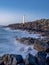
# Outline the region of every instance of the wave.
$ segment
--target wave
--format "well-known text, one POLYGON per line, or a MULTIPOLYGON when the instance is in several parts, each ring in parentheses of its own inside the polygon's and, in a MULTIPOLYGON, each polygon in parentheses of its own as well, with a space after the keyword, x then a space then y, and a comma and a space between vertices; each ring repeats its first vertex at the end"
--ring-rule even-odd
POLYGON ((34 55, 36 55, 38 51, 33 48, 35 46, 31 45, 28 45, 22 44, 15 39, 18 37, 22 38, 20 37, 26 37, 39 38, 40 35, 38 34, 30 34, 26 31, 18 30, 12 30, 8 28, 1 28, 0 31, 0 55, 7 54, 21 54, 23 57, 24 59, 26 57, 28 53, 30 53, 34 55))

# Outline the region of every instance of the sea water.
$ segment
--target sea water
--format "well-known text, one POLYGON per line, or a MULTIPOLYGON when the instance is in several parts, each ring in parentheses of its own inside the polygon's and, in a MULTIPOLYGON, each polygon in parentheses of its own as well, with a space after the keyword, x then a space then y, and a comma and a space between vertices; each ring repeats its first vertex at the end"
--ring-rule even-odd
POLYGON ((35 46, 31 45, 28 45, 22 44, 18 41, 15 39, 18 37, 22 38, 23 37, 28 37, 39 38, 40 35, 38 34, 31 34, 26 31, 18 30, 12 30, 8 28, 0 28, 0 55, 7 54, 20 54, 25 58, 28 53, 30 53, 34 55, 39 51, 36 50, 32 48, 35 46), (30 48, 32 50, 27 50, 30 48))

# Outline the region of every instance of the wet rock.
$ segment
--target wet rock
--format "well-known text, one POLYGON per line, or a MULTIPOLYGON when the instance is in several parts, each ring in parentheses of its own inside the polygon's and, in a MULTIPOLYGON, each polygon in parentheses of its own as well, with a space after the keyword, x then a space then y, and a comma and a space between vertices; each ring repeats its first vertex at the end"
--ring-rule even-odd
POLYGON ((5 65, 3 61, 1 64, 0 62, 0 65, 5 65))
POLYGON ((48 44, 42 41, 37 40, 34 44, 34 49, 38 50, 39 51, 45 51, 49 48, 48 44))
MULTIPOLYGON (((3 64, 5 65, 16 65, 20 63, 24 62, 22 56, 20 55, 11 54, 9 55, 10 54, 6 54, 2 56, 2 58, 3 62, 1 64, 5 63, 3 64)), ((1 59, 0 61, 1 63, 1 59)))
POLYGON ((29 59, 28 57, 29 63, 29 64, 34 65, 38 65, 38 61, 36 57, 35 57, 30 54, 29 55, 29 59))
POLYGON ((24 44, 29 45, 34 44, 35 39, 34 39, 30 37, 26 38, 25 37, 23 38, 19 38, 15 39, 17 40, 24 44))
POLYGON ((46 52, 39 52, 35 55, 37 56, 33 56, 33 55, 29 53, 24 60, 21 55, 11 54, 6 54, 1 57, 0 58, 0 65, 49 65, 49 55, 48 57, 46 52))
POLYGON ((36 56, 42 58, 46 58, 47 53, 45 52, 40 52, 42 51, 38 52, 36 56))
POLYGON ((27 58, 26 56, 25 64, 28 65, 39 65, 38 62, 37 58, 31 54, 28 54, 27 58))
POLYGON ((10 64, 15 65, 17 64, 16 58, 14 56, 12 59, 12 63, 10 64))
POLYGON ((49 41, 47 43, 49 46, 49 41))
POLYGON ((11 65, 11 60, 12 60, 9 54, 5 54, 5 56, 4 54, 2 58, 5 65, 11 65))
POLYGON ((4 64, 3 61, 2 57, 0 57, 0 65, 3 65, 4 64))
POLYGON ((25 63, 20 63, 17 65, 25 65, 25 63))
POLYGON ((36 56, 38 60, 39 65, 45 65, 46 63, 46 57, 48 55, 44 52, 38 52, 36 56))
POLYGON ((10 55, 12 58, 16 58, 14 59, 18 65, 19 62, 20 63, 24 62, 22 56, 20 55, 16 55, 12 54, 10 55))
POLYGON ((45 52, 49 53, 49 47, 45 52))
POLYGON ((0 65, 4 65, 4 63, 2 57, 0 57, 0 65))
POLYGON ((49 57, 47 57, 46 62, 47 65, 49 65, 49 57))

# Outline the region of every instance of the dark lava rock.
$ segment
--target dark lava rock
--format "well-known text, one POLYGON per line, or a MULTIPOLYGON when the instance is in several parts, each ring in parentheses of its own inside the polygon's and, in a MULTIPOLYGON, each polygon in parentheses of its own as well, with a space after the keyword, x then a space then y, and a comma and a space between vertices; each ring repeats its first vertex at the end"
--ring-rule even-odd
POLYGON ((49 65, 49 57, 47 57, 46 62, 47 65, 49 65))
POLYGON ((31 54, 28 54, 27 58, 26 56, 25 64, 28 65, 39 65, 38 62, 37 58, 31 54))
POLYGON ((46 57, 48 55, 44 52, 38 52, 36 56, 38 60, 39 65, 45 65, 46 63, 46 57))
POLYGON ((35 39, 34 39, 30 37, 26 38, 25 37, 23 38, 17 38, 16 40, 20 41, 20 42, 25 44, 28 45, 34 44, 35 39))

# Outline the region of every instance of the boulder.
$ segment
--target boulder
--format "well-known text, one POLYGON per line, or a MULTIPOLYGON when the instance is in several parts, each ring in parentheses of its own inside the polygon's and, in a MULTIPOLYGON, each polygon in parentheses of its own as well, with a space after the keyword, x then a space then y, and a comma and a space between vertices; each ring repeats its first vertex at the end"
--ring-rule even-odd
POLYGON ((38 52, 34 57, 32 54, 28 53, 28 54, 24 60, 21 55, 11 54, 6 54, 1 57, 0 58, 0 65, 49 65, 49 55, 48 57, 46 52, 38 52))
POLYGON ((22 56, 20 55, 11 54, 10 56, 13 58, 15 58, 17 64, 24 62, 22 56))
POLYGON ((49 41, 47 43, 49 46, 49 41))
POLYGON ((2 65, 4 63, 6 65, 14 65, 24 62, 22 56, 20 55, 11 54, 9 55, 10 54, 6 54, 2 56, 2 61, 3 59, 2 65))
POLYGON ((25 65, 25 63, 20 63, 17 65, 25 65))
POLYGON ((47 65, 49 65, 49 57, 47 57, 46 62, 47 65))
POLYGON ((4 65, 4 63, 2 57, 0 57, 0 65, 4 65))
POLYGON ((2 56, 3 61, 5 65, 11 65, 12 62, 10 61, 12 60, 9 54, 6 54, 2 56))
POLYGON ((0 57, 0 65, 4 65, 4 63, 2 57, 0 57))
POLYGON ((12 58, 12 63, 10 64, 14 65, 17 65, 17 62, 15 57, 12 58))
POLYGON ((49 48, 47 49, 46 50, 45 52, 49 53, 49 48))
POLYGON ((41 52, 41 51, 37 53, 36 56, 36 57, 45 58, 46 58, 47 54, 46 52, 41 52))
POLYGON ((0 62, 0 65, 5 65, 3 61, 1 64, 0 62))
POLYGON ((39 65, 38 62, 37 58, 31 54, 28 54, 28 55, 25 60, 25 64, 28 65, 39 65))
POLYGON ((42 41, 38 40, 36 40, 36 42, 34 44, 34 49, 38 50, 39 51, 45 51, 49 48, 48 44, 42 41))
POLYGON ((46 56, 47 56, 46 52, 40 52, 42 51, 38 52, 36 56, 38 60, 39 65, 45 65, 46 63, 46 56))
POLYGON ((24 44, 29 45, 34 44, 35 39, 34 39, 30 37, 26 38, 25 37, 23 38, 19 38, 15 39, 17 40, 24 44))

